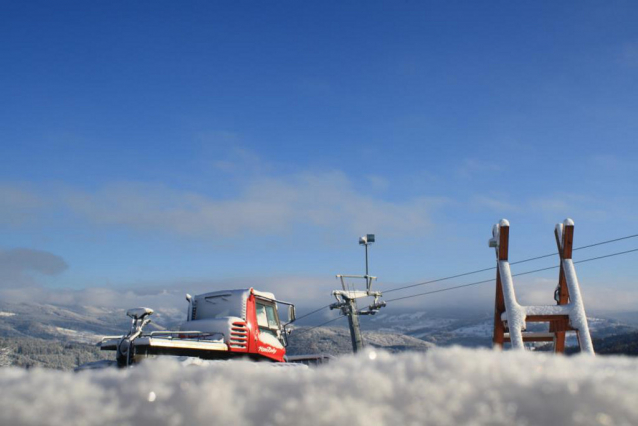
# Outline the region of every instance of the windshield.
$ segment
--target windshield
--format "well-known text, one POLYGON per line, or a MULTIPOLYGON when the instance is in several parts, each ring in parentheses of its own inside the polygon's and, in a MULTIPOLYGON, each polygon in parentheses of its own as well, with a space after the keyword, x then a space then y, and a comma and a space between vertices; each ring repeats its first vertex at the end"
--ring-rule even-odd
POLYGON ((228 293, 226 294, 213 295, 198 298, 193 305, 192 319, 211 319, 229 317, 238 317, 243 318, 243 301, 241 295, 228 293))
POLYGON ((260 301, 256 301, 256 311, 257 321, 259 328, 260 332, 273 335, 273 336, 278 337, 279 326, 279 322, 276 310, 274 304, 260 301))

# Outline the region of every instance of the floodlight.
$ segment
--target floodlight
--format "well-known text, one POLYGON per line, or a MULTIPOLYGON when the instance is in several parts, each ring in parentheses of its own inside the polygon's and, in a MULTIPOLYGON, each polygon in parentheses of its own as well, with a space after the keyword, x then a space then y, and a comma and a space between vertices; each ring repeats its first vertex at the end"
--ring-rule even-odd
POLYGON ((373 234, 367 234, 367 235, 360 237, 359 242, 360 245, 367 245, 375 242, 375 235, 373 234))

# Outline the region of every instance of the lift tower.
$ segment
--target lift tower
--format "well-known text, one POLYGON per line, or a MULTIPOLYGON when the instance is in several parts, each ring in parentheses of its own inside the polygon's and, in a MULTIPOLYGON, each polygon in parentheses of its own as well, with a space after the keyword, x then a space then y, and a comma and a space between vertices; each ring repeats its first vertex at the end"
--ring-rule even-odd
POLYGON ((335 296, 337 302, 330 305, 330 309, 341 309, 342 314, 348 316, 353 349, 355 353, 364 347, 360 329, 359 319, 359 315, 373 315, 387 303, 379 300, 382 295, 380 291, 371 291, 372 281, 377 279, 377 277, 369 275, 368 252, 368 246, 375 242, 375 234, 368 234, 359 238, 359 244, 365 247, 365 275, 335 275, 340 279, 342 286, 342 290, 335 290, 331 293, 335 296), (353 283, 352 289, 349 289, 345 279, 364 279, 366 282, 366 290, 356 290, 353 283), (356 299, 364 298, 373 296, 374 302, 362 311, 357 309, 356 299))

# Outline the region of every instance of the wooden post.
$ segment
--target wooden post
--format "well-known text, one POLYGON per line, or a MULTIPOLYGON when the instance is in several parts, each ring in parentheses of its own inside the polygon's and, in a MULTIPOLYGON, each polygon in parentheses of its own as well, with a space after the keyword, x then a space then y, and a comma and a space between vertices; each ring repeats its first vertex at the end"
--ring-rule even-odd
MULTIPOLYGON (((572 259, 574 226, 572 225, 564 225, 562 229, 562 235, 558 235, 558 229, 555 229, 555 234, 558 251, 560 259, 560 267, 558 289, 558 296, 557 305, 564 305, 569 303, 569 292, 565 277, 563 263, 563 259, 572 259)), ((554 351, 557 353, 564 353, 565 349, 565 332, 569 327, 568 321, 554 321, 550 323, 550 332, 554 332, 556 336, 555 339, 554 351)))
MULTIPOLYGON (((505 305, 500 274, 500 267, 497 261, 496 282, 495 309, 494 320, 493 347, 503 348, 505 328, 501 317, 505 310, 505 305)), ((509 227, 510 226, 499 226, 498 261, 503 260, 508 260, 509 227)))
POLYGON ((557 306, 522 306, 517 302, 508 258, 509 238, 509 222, 503 220, 493 227, 492 237, 488 245, 496 249, 497 265, 493 342, 494 348, 502 348, 505 343, 511 343, 513 349, 522 350, 526 342, 554 342, 554 352, 563 353, 565 349, 565 332, 576 331, 581 350, 594 355, 578 281, 576 277, 572 259, 574 226, 572 219, 566 219, 563 223, 557 225, 555 233, 560 259, 560 270, 559 281, 555 295, 557 306), (549 332, 538 332, 526 331, 525 322, 538 322, 549 323, 549 332), (574 313, 578 318, 573 325, 570 319, 574 313), (506 324, 502 319, 505 313, 508 319, 506 324))

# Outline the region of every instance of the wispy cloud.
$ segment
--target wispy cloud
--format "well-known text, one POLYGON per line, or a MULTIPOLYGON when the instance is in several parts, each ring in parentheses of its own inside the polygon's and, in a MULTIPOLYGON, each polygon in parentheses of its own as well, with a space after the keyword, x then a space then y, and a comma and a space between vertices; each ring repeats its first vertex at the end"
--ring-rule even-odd
POLYGON ((35 285, 35 281, 32 274, 39 274, 51 276, 60 274, 66 270, 68 266, 64 259, 52 253, 45 251, 22 248, 15 248, 8 250, 0 250, 0 287, 7 287, 20 288, 35 285))
POLYGON ((463 178, 468 179, 474 177, 479 174, 486 174, 499 172, 503 169, 501 166, 495 163, 476 159, 472 158, 467 158, 462 160, 456 170, 457 176, 463 178))
MULTIPOLYGON (((415 197, 402 201, 388 201, 359 192, 345 173, 338 171, 317 173, 304 173, 280 177, 256 177, 245 182, 235 197, 221 198, 198 192, 182 190, 165 185, 134 182, 111 183, 92 191, 75 188, 61 188, 46 194, 34 191, 21 193, 5 202, 6 211, 12 210, 11 203, 20 206, 26 200, 34 200, 32 205, 42 207, 40 214, 49 209, 56 209, 92 224, 102 226, 114 226, 143 231, 164 232, 193 237, 216 235, 224 237, 231 237, 248 233, 272 234, 290 232, 298 225, 361 232, 371 229, 391 235, 406 235, 414 233, 427 233, 432 227, 431 214, 446 202, 444 198, 415 197)), ((5 191, 13 189, 5 184, 5 191)))
POLYGON ((32 218, 31 214, 44 206, 44 200, 30 188, 20 184, 6 184, 0 183, 0 224, 15 226, 24 224, 30 222, 32 218))
POLYGON ((376 190, 377 191, 387 191, 390 186, 389 180, 385 178, 380 176, 372 175, 367 175, 366 178, 372 189, 376 190))
MULTIPOLYGON (((601 283, 596 280, 589 278, 587 274, 581 273, 579 277, 582 295, 585 305, 587 311, 628 311, 635 310, 635 307, 638 303, 638 290, 630 288, 622 288, 613 284, 607 283, 601 283)), ((533 305, 552 305, 555 303, 553 299, 553 292, 558 282, 558 270, 556 270, 556 278, 540 278, 520 280, 516 285, 517 298, 522 304, 533 305)))
POLYGON ((543 214, 554 221, 556 217, 577 217, 600 221, 606 220, 613 216, 613 204, 600 200, 595 197, 585 195, 570 193, 556 193, 543 197, 531 198, 527 203, 530 208, 543 214))
POLYGON ((482 195, 476 195, 470 200, 470 204, 476 207, 490 210, 501 213, 506 213, 520 211, 520 207, 508 201, 510 198, 504 196, 499 198, 482 195))
POLYGON ((17 303, 47 303, 70 307, 88 306, 125 309, 137 306, 148 306, 160 312, 167 310, 182 309, 186 306, 184 297, 186 293, 200 294, 212 291, 255 287, 260 290, 266 289, 274 293, 279 299, 295 303, 301 310, 301 315, 307 307, 316 308, 331 302, 331 291, 339 284, 334 280, 309 276, 290 276, 253 277, 249 276, 235 279, 186 280, 175 280, 158 283, 131 283, 114 287, 91 287, 79 289, 65 288, 49 288, 38 283, 36 278, 25 281, 22 285, 0 286, 0 301, 17 303))

